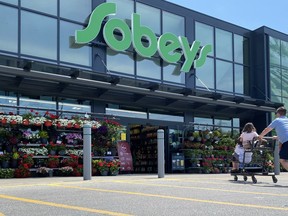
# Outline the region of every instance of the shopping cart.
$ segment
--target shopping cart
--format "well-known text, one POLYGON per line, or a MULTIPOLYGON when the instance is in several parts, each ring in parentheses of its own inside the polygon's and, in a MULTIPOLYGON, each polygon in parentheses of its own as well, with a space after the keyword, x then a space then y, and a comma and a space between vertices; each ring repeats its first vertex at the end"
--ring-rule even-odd
POLYGON ((276 175, 280 175, 279 154, 279 145, 277 141, 271 137, 265 137, 265 140, 261 141, 262 140, 254 140, 249 144, 251 144, 249 149, 244 149, 243 161, 240 161, 239 168, 239 172, 235 173, 231 173, 231 176, 234 176, 234 180, 238 182, 238 176, 243 176, 243 180, 246 181, 248 180, 248 176, 250 176, 254 184, 256 184, 257 180, 255 176, 259 175, 264 176, 271 176, 274 183, 277 183, 276 175))

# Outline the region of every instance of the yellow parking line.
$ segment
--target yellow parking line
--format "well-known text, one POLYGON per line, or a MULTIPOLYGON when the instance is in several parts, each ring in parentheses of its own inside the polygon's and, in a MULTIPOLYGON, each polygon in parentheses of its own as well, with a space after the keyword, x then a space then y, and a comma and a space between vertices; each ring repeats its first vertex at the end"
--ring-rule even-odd
POLYGON ((0 212, 0 216, 5 216, 5 215, 0 212))
POLYGON ((171 199, 178 200, 195 202, 206 203, 224 205, 232 206, 245 207, 255 208, 262 209, 279 210, 284 211, 288 211, 288 208, 283 207, 265 206, 263 205, 245 204, 228 202, 218 201, 200 199, 181 197, 172 196, 156 194, 151 194, 136 192, 123 191, 113 190, 103 189, 93 188, 89 188, 74 186, 59 185, 55 184, 51 184, 50 186, 52 186, 64 188, 75 189, 93 191, 122 194, 149 197, 154 197, 166 199, 171 199))
POLYGON ((31 199, 23 198, 12 196, 0 194, 0 198, 4 199, 8 199, 18 201, 25 202, 42 205, 46 205, 49 206, 62 208, 75 210, 88 212, 97 213, 105 215, 120 216, 130 216, 129 214, 125 214, 121 213, 108 211, 96 209, 82 207, 78 206, 74 206, 62 204, 50 202, 43 201, 31 199))
POLYGON ((266 195, 282 197, 287 197, 288 195, 288 194, 278 194, 274 193, 258 192, 244 191, 234 190, 222 189, 212 188, 202 187, 184 186, 171 185, 163 184, 157 184, 147 183, 133 182, 122 180, 124 181, 118 180, 114 180, 114 182, 119 183, 126 184, 124 183, 130 184, 134 184, 150 186, 161 187, 179 188, 188 189, 209 190, 207 191, 218 191, 232 193, 240 193, 247 194, 262 195, 266 195))

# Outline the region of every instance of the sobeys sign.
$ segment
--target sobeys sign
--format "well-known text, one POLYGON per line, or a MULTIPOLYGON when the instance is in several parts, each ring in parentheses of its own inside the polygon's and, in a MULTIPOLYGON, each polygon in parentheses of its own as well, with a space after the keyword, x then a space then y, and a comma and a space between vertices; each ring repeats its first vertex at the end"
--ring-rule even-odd
MULTIPOLYGON (((205 63, 208 53, 212 51, 212 45, 207 45, 200 47, 200 41, 194 41, 190 47, 189 43, 187 38, 182 36, 177 37, 177 36, 171 33, 165 33, 157 39, 155 33, 149 28, 145 26, 141 26, 139 14, 133 13, 131 16, 132 23, 131 24, 131 30, 125 21, 117 18, 109 19, 104 26, 103 31, 104 40, 110 48, 116 51, 124 51, 128 49, 132 43, 135 50, 140 56, 148 58, 154 55, 157 51, 163 60, 169 63, 175 63, 179 61, 184 54, 185 60, 180 71, 189 72, 194 62, 194 67, 200 67, 205 63), (122 36, 120 40, 116 38, 113 32, 116 29, 121 32, 122 36), (144 46, 142 42, 144 36, 148 41, 148 46, 144 46), (199 50, 199 56, 196 58, 198 52, 199 50), (182 52, 177 51, 181 48, 182 52)), ((79 44, 87 43, 95 39, 99 33, 101 28, 101 25, 106 16, 116 14, 116 3, 103 3, 94 9, 90 17, 88 25, 84 30, 76 30, 75 35, 75 42, 79 44)))

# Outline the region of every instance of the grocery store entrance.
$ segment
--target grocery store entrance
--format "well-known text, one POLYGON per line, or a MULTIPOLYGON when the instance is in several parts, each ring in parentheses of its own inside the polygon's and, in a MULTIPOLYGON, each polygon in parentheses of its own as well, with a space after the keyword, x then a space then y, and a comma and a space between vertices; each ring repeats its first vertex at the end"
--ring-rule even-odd
MULTIPOLYGON (((131 153, 132 153, 134 173, 157 173, 157 129, 163 129, 165 133, 164 146, 165 144, 165 150, 166 152, 167 141, 166 136, 167 138, 167 133, 168 127, 145 125, 130 125, 130 135, 131 153)), ((165 151, 165 155, 167 155, 166 153, 165 151)))

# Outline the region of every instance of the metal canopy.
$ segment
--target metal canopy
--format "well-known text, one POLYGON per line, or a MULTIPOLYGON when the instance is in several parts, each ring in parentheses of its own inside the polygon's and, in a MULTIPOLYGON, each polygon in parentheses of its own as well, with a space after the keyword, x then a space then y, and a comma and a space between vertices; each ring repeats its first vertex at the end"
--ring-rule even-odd
POLYGON ((1 90, 20 92, 20 93, 67 97, 83 99, 92 99, 107 102, 146 108, 151 110, 156 109, 160 109, 169 113, 178 113, 186 111, 193 112, 196 114, 202 114, 213 115, 221 117, 243 117, 256 114, 260 112, 274 112, 277 107, 281 105, 267 101, 237 96, 226 95, 213 92, 191 90, 184 87, 161 84, 159 83, 120 77, 103 73, 99 73, 68 68, 60 68, 53 65, 39 64, 31 65, 27 70, 27 61, 24 68, 14 67, 21 65, 12 62, 12 66, 0 66, 0 82, 1 90), (40 70, 31 70, 35 68, 40 70))

